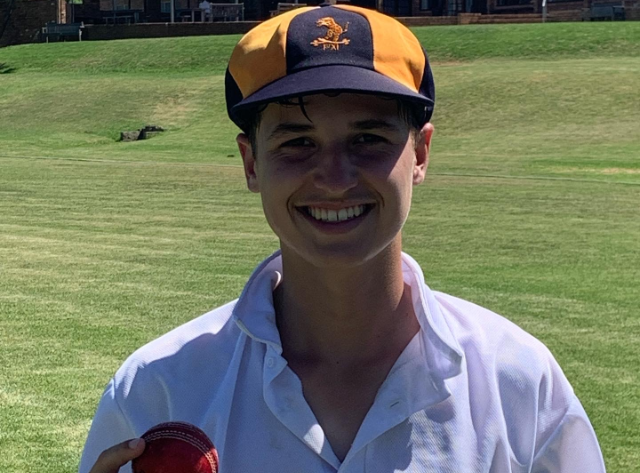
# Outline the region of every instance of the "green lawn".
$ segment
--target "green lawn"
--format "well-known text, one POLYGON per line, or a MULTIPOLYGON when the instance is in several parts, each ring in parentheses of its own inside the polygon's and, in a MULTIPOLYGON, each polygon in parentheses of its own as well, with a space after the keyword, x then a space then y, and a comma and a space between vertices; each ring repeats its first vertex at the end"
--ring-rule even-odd
MULTIPOLYGON (((237 296, 253 267, 278 245, 264 221, 258 197, 246 191, 234 139, 236 131, 225 115, 222 84, 226 60, 237 37, 197 37, 187 38, 29 45, 0 49, 0 459, 0 472, 74 472, 97 401, 107 380, 131 351, 165 331, 237 296), (168 129, 163 135, 138 143, 118 143, 119 132, 155 123, 168 129)), ((640 465, 640 365, 638 303, 640 299, 640 22, 416 28, 416 33, 430 52, 437 84, 436 128, 428 183, 416 189, 414 206, 404 234, 406 249, 422 264, 431 287, 477 302, 507 316, 545 342, 559 360, 589 414, 601 442, 609 472, 630 473, 640 465)))

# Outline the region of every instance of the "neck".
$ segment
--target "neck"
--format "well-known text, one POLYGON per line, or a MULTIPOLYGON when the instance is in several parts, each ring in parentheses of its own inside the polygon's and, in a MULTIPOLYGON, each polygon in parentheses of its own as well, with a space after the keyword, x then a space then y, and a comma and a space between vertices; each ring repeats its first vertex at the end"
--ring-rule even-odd
POLYGON ((275 302, 278 325, 283 346, 283 354, 290 363, 320 364, 339 365, 347 369, 362 363, 375 363, 384 358, 396 358, 418 330, 419 326, 413 310, 410 292, 403 281, 400 245, 399 240, 371 260, 355 267, 340 267, 324 268, 314 267, 283 247, 283 283, 275 290, 275 302))

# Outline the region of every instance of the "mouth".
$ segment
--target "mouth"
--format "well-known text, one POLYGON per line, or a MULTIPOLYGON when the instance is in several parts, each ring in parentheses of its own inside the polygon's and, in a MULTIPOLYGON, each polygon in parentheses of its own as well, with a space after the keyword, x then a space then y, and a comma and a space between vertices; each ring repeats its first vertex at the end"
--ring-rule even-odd
POLYGON ((354 220, 362 217, 369 213, 374 206, 373 204, 363 204, 337 209, 333 209, 311 206, 298 207, 298 209, 309 217, 319 222, 333 224, 337 224, 354 220))

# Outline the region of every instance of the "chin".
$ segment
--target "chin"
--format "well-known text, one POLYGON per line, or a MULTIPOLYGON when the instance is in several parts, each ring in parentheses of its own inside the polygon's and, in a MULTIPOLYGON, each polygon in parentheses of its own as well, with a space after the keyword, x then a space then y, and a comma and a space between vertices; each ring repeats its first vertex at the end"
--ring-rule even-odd
POLYGON ((307 246, 303 248, 285 248, 283 245, 283 254, 288 256, 295 255, 294 258, 299 258, 308 264, 317 268, 330 269, 334 270, 355 268, 366 264, 374 260, 393 248, 394 244, 380 245, 367 244, 367 242, 351 242, 347 243, 336 243, 332 244, 307 246))

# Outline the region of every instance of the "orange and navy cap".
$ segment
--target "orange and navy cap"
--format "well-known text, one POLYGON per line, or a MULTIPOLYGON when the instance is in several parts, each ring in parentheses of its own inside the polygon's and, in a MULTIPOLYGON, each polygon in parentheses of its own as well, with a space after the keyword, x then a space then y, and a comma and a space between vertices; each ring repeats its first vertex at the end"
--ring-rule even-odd
POLYGON ((414 34, 397 20, 373 10, 341 4, 299 8, 277 16, 258 25, 245 35, 236 46, 231 56, 225 78, 226 100, 229 117, 244 130, 246 112, 253 112, 258 105, 316 93, 349 92, 390 96, 415 104, 423 114, 423 124, 430 120, 433 111, 435 96, 434 82, 427 55, 414 34))

